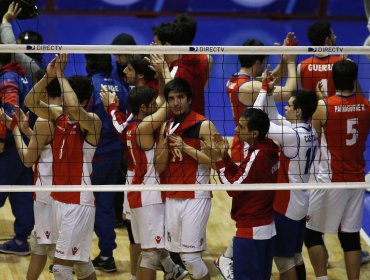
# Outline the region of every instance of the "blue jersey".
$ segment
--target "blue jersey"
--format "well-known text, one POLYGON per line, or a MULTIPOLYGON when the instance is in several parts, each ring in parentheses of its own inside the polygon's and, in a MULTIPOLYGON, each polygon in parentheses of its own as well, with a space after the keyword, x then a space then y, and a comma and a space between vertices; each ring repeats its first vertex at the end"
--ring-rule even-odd
POLYGON ((115 91, 117 96, 119 99, 119 110, 122 112, 127 112, 127 102, 128 94, 126 89, 108 73, 94 73, 91 77, 94 89, 94 91, 88 105, 88 111, 96 113, 99 117, 102 123, 101 137, 95 153, 95 158, 102 157, 108 154, 118 152, 122 150, 122 145, 114 130, 111 120, 108 114, 105 109, 101 99, 100 94, 102 86, 106 87, 110 91, 115 91))

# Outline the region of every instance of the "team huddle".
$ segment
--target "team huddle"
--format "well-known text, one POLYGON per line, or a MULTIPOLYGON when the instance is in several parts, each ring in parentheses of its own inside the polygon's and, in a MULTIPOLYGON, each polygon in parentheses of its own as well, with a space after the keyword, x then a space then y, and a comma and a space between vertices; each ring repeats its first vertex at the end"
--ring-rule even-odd
MULTIPOLYGON (((228 194, 232 199, 231 217, 236 223, 235 235, 226 251, 215 263, 224 279, 270 279, 273 260, 282 279, 307 279, 302 251, 303 243, 307 246, 311 262, 317 279, 327 279, 327 252, 323 239, 323 233, 337 233, 344 253, 348 279, 359 279, 361 260, 360 232, 364 201, 364 190, 334 190, 234 191, 232 185, 258 183, 365 182, 365 145, 370 127, 370 104, 359 89, 357 63, 339 56, 315 56, 296 64, 296 55, 282 55, 280 64, 270 71, 266 55, 239 55, 240 70, 228 80, 226 87, 235 123, 235 133, 231 143, 219 133, 213 122, 205 117, 204 88, 211 82, 212 56, 196 54, 153 54, 117 55, 116 61, 125 60, 125 66, 119 74, 124 76, 124 85, 112 79, 111 55, 91 54, 85 56, 88 76, 65 77, 68 54, 58 54, 37 77, 33 86, 27 80, 25 70, 8 54, 0 53, 0 94, 2 105, 0 109, 0 158, 2 162, 19 160, 25 173, 33 165, 34 185, 69 185, 114 184, 145 185, 168 184, 174 185, 173 191, 130 191, 125 194, 123 214, 129 221, 131 279, 156 279, 156 271, 163 270, 165 279, 211 279, 201 253, 206 249, 206 229, 211 209, 211 191, 176 191, 176 185, 210 183, 211 169, 218 173, 219 183, 231 185, 228 194), (122 162, 127 163, 127 174, 119 182, 117 174, 123 169, 122 162), (276 102, 286 102, 284 117, 279 113, 276 102)), ((95 268, 102 268, 101 262, 113 259, 112 253, 115 246, 113 221, 104 218, 104 208, 113 211, 113 194, 81 192, 38 192, 34 193, 31 245, 32 254, 27 279, 37 279, 42 271, 48 255, 53 259, 52 273, 55 279, 73 279, 73 271, 79 279, 96 279, 95 268), (99 238, 100 255, 91 261, 90 256, 94 229, 99 238), (113 238, 113 245, 103 242, 113 238)), ((193 21, 186 16, 152 28, 156 45, 191 45, 195 35, 193 21)), ((335 35, 329 23, 317 22, 310 27, 308 35, 313 46, 335 46, 335 35)), ((285 47, 298 44, 294 33, 288 33, 284 41, 285 47)), ((242 46, 263 46, 262 42, 249 38, 242 46)), ((0 252, 13 252, 2 243, 0 252)), ((18 246, 27 243, 27 237, 18 240, 18 246)), ((105 270, 115 272, 115 263, 105 270)), ((128 35, 121 34, 117 39, 129 39, 128 35)))

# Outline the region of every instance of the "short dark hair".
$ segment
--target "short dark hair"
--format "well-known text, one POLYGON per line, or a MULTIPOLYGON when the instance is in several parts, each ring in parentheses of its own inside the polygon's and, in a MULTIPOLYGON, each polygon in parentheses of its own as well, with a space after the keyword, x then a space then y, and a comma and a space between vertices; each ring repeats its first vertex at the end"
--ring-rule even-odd
POLYGON ((171 91, 178 92, 176 93, 181 93, 185 94, 188 100, 192 99, 193 95, 193 91, 190 85, 186 80, 179 78, 175 78, 165 84, 164 91, 165 100, 168 102, 168 96, 171 91))
POLYGON ((149 68, 150 63, 145 59, 145 57, 150 55, 138 54, 134 54, 132 55, 128 55, 127 58, 127 63, 131 65, 134 69, 136 73, 136 74, 140 74, 144 75, 144 80, 146 81, 150 81, 154 79, 156 74, 153 70, 149 68))
MULTIPOLYGON (((260 61, 262 63, 263 61, 266 57, 266 55, 238 55, 241 66, 242 67, 249 68, 253 66, 256 62, 256 61, 260 61)), ((254 39, 248 39, 248 40, 244 42, 242 46, 264 46, 264 45, 261 41, 254 39)))
POLYGON ((316 93, 313 92, 309 90, 300 89, 302 90, 294 90, 290 96, 295 98, 293 104, 294 108, 298 110, 298 108, 302 110, 302 119, 306 121, 307 122, 312 116, 316 110, 317 109, 318 99, 316 93))
POLYGON ((311 25, 308 30, 307 35, 310 42, 313 46, 321 46, 325 45, 325 42, 326 38, 331 36, 332 32, 330 23, 323 21, 318 21, 311 25))
POLYGON ((265 139, 266 136, 269 130, 270 125, 270 121, 267 114, 260 109, 254 108, 247 108, 242 112, 241 117, 245 118, 248 122, 247 126, 249 131, 254 131, 254 130, 259 132, 258 139, 261 140, 265 139))
POLYGON ((111 45, 137 45, 136 41, 135 40, 132 35, 125 33, 120 33, 115 37, 111 43, 111 45))
POLYGON ((89 101, 91 97, 93 91, 93 87, 91 79, 88 77, 83 76, 79 75, 74 75, 70 77, 69 76, 68 81, 75 92, 77 96, 79 103, 81 103, 85 101, 89 101))
POLYGON ((333 66, 332 71, 332 75, 336 91, 337 90, 348 90, 353 91, 355 82, 357 80, 358 72, 358 68, 357 64, 352 61, 348 60, 343 60, 336 62, 333 66))
MULTIPOLYGON (((53 98, 57 97, 61 97, 61 90, 59 82, 57 78, 53 78, 48 84, 46 87, 46 90, 48 94, 48 96, 53 98)), ((43 78, 46 72, 44 69, 40 69, 35 72, 34 77, 37 82, 43 78)))
POLYGON ((193 17, 186 13, 182 13, 177 15, 174 21, 174 23, 178 25, 182 31, 182 36, 184 45, 190 45, 192 44, 196 34, 197 28, 197 23, 194 19, 193 17))
POLYGON ((152 32, 154 36, 157 36, 162 45, 168 43, 171 45, 187 45, 186 39, 184 39, 183 33, 184 33, 183 29, 177 24, 173 22, 166 22, 168 23, 163 23, 159 25, 152 28, 152 32))
POLYGON ((128 98, 128 104, 133 114, 136 115, 140 112, 140 108, 143 103, 146 107, 147 106, 151 103, 156 94, 155 90, 151 88, 147 87, 134 87, 129 91, 128 98))
POLYGON ((86 64, 86 70, 89 76, 90 75, 94 73, 92 72, 98 71, 106 73, 111 73, 113 69, 112 63, 112 59, 110 54, 85 54, 86 64))

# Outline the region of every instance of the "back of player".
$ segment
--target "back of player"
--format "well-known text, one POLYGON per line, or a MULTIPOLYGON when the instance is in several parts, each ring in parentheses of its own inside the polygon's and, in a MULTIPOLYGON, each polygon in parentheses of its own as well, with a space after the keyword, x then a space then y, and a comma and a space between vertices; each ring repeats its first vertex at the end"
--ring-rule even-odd
MULTIPOLYGON (((226 87, 231 104, 232 113, 236 126, 238 123, 240 118, 240 114, 246 109, 246 106, 239 101, 239 90, 240 86, 247 82, 252 81, 252 77, 248 75, 239 73, 235 73, 227 82, 226 87)), ((237 132, 234 133, 233 141, 231 147, 231 157, 234 162, 242 162, 247 154, 248 145, 244 142, 239 140, 237 132)))
POLYGON ((321 160, 319 173, 319 180, 322 182, 364 182, 364 172, 365 164, 364 153, 366 146, 366 140, 369 132, 370 122, 370 104, 365 97, 354 94, 351 96, 346 96, 336 95, 329 98, 325 101, 327 105, 327 119, 326 123, 323 127, 323 131, 321 139, 321 160), (327 164, 324 163, 327 158, 327 164))
POLYGON ((310 90, 316 92, 317 85, 321 82, 323 86, 323 91, 328 97, 335 95, 335 87, 332 78, 332 68, 334 63, 338 61, 343 60, 343 58, 338 56, 329 56, 321 57, 313 56, 301 62, 301 70, 300 74, 301 80, 301 84, 302 88, 310 90))

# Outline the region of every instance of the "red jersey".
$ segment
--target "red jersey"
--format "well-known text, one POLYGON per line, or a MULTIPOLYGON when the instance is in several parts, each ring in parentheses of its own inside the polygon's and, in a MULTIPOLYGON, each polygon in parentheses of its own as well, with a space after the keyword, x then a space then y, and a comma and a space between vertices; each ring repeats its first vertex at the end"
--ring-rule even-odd
POLYGON ((171 63, 169 67, 171 74, 172 78, 180 78, 186 80, 190 85, 193 91, 192 106, 192 110, 202 115, 206 114, 205 113, 205 103, 204 88, 207 82, 208 76, 208 56, 204 54, 188 54, 180 56, 181 58, 171 63))
MULTIPOLYGON (((246 106, 239 101, 239 90, 242 85, 253 80, 251 76, 244 74, 235 73, 228 81, 226 85, 226 89, 230 100, 232 112, 234 118, 235 126, 238 125, 241 113, 245 110, 247 106, 246 106)), ((245 157, 247 152, 248 146, 244 141, 240 141, 237 133, 234 133, 233 141, 231 145, 231 157, 234 162, 242 162, 245 157)))
MULTIPOLYGON (((69 115, 60 115, 56 121, 53 142, 52 140, 53 163, 53 185, 91 185, 92 160, 97 146, 93 146, 87 142, 82 134, 78 122, 69 120, 69 115)), ((86 192, 52 192, 51 195, 54 200, 69 204, 77 204, 94 206, 94 197, 93 192, 86 192)))
MULTIPOLYGON (((175 148, 171 150, 167 169, 161 173, 161 184, 209 184, 210 171, 209 167, 198 163, 198 162, 187 154, 175 148)), ((199 135, 200 126, 206 118, 203 116, 192 111, 191 110, 173 134, 181 136, 184 142, 190 146, 196 148, 197 150, 201 150, 201 145, 199 135)), ((170 191, 165 193, 168 198, 210 198, 212 194, 208 191, 170 191)), ((167 125, 168 125, 176 120, 171 119, 167 125)))
MULTIPOLYGON (((272 140, 267 138, 258 142, 252 147, 248 148, 248 153, 245 159, 237 166, 227 154, 223 160, 216 163, 220 179, 223 184, 274 183, 278 182, 277 181, 279 158, 279 148, 272 140)), ((236 222, 236 228, 252 228, 271 224, 274 220, 273 203, 275 191, 227 191, 232 198, 232 205, 231 216, 236 222)))
POLYGON ((319 82, 322 81, 324 82, 324 87, 327 83, 327 88, 323 88, 326 93, 328 97, 335 95, 336 92, 332 77, 332 69, 333 65, 338 61, 343 60, 343 58, 339 56, 331 56, 319 57, 313 56, 301 62, 301 87, 316 92, 316 87, 319 82))
MULTIPOLYGON (((34 166, 35 166, 34 171, 34 184, 37 186, 48 185, 52 185, 53 181, 53 156, 51 144, 44 145, 44 147, 37 161, 34 166)), ((40 191, 34 193, 34 200, 37 201, 42 202, 46 204, 51 204, 52 202, 51 195, 50 197, 51 192, 40 191)))
POLYGON ((327 120, 323 128, 321 139, 321 156, 318 179, 322 182, 364 182, 365 178, 365 163, 364 154, 366 146, 366 140, 368 136, 370 125, 370 105, 367 99, 362 96, 354 94, 350 96, 335 95, 325 100, 327 107, 327 120))
MULTIPOLYGON (((133 159, 134 167, 134 172, 131 184, 140 185, 155 184, 159 184, 159 179, 156 171, 154 165, 154 161, 155 155, 154 146, 148 150, 144 150, 138 147, 136 140, 136 132, 137 128, 141 121, 142 120, 134 120, 128 123, 127 130, 127 137, 126 135, 128 151, 133 159)), ((128 192, 128 199, 130 208, 136 208, 154 204, 164 203, 160 191, 146 191, 144 192, 128 192)))

